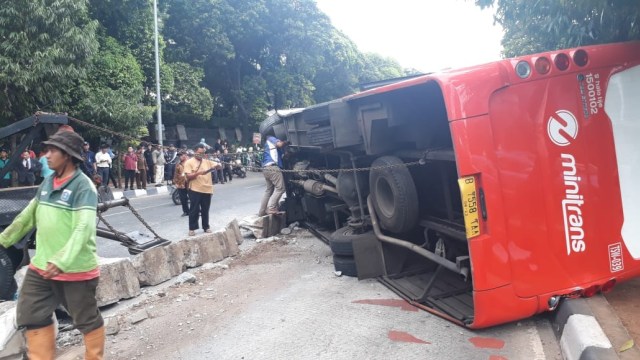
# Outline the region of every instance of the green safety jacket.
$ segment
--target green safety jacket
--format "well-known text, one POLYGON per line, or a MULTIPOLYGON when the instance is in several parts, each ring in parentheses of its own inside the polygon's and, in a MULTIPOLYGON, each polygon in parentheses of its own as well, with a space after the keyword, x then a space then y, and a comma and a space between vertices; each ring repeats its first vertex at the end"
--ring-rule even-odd
POLYGON ((30 263, 39 269, 45 270, 48 262, 52 263, 65 273, 76 273, 94 270, 98 265, 98 259, 96 251, 96 218, 97 196, 96 188, 88 177, 77 168, 71 179, 57 189, 53 190, 53 182, 54 176, 47 177, 39 187, 36 196, 29 204, 0 235, 0 245, 6 248, 20 241, 30 229, 36 227, 36 252, 30 263))

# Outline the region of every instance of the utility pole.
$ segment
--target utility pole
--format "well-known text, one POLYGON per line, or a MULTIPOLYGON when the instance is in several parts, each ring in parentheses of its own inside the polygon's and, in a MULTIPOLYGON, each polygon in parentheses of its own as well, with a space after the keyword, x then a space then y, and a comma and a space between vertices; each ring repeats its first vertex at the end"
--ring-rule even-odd
POLYGON ((156 77, 157 115, 157 125, 158 143, 163 146, 163 137, 161 105, 160 78, 160 61, 159 57, 158 32, 158 19, 157 0, 154 0, 154 28, 155 38, 154 36, 155 44, 155 63, 156 77))

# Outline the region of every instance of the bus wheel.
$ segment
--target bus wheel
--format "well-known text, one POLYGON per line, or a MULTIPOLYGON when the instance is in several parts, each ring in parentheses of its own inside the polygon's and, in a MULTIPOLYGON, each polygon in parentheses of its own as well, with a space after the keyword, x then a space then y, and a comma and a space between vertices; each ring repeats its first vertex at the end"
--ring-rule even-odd
POLYGON ((334 268, 336 271, 340 271, 342 275, 353 277, 357 277, 357 270, 355 261, 353 257, 349 256, 345 256, 333 255, 334 268))
POLYGON ((418 197, 416 188, 410 173, 406 166, 398 166, 404 163, 401 159, 393 156, 384 156, 375 160, 371 166, 374 168, 381 167, 378 169, 371 169, 369 177, 370 193, 375 211, 382 228, 395 233, 401 233, 406 232, 414 228, 418 224, 419 210, 418 197))
POLYGON ((356 232, 357 229, 347 226, 339 229, 330 235, 329 240, 330 247, 332 251, 335 255, 346 256, 353 256, 353 242, 362 239, 368 238, 375 237, 375 234, 371 231, 360 233, 356 232))
POLYGON ((0 247, 0 300, 12 300, 15 292, 14 273, 14 267, 11 260, 8 255, 4 248, 0 247))

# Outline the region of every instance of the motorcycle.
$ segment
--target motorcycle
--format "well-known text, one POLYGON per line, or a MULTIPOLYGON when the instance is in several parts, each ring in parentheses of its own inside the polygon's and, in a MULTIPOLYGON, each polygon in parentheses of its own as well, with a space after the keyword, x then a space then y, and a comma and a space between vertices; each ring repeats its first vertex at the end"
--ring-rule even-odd
POLYGON ((246 171, 240 159, 234 159, 236 160, 232 160, 232 167, 231 171, 232 175, 234 175, 240 178, 245 178, 246 176, 246 171))

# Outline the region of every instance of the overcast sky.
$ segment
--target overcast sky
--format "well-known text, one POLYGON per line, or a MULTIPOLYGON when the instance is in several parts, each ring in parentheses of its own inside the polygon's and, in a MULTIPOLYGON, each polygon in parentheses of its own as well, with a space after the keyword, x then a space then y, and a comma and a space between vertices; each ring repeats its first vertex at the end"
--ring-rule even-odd
POLYGON ((493 9, 481 10, 470 0, 317 0, 318 8, 329 16, 334 26, 342 31, 357 44, 361 52, 373 52, 396 59, 404 68, 413 68, 426 72, 479 64, 500 59, 502 28, 498 25, 493 25, 493 9))

